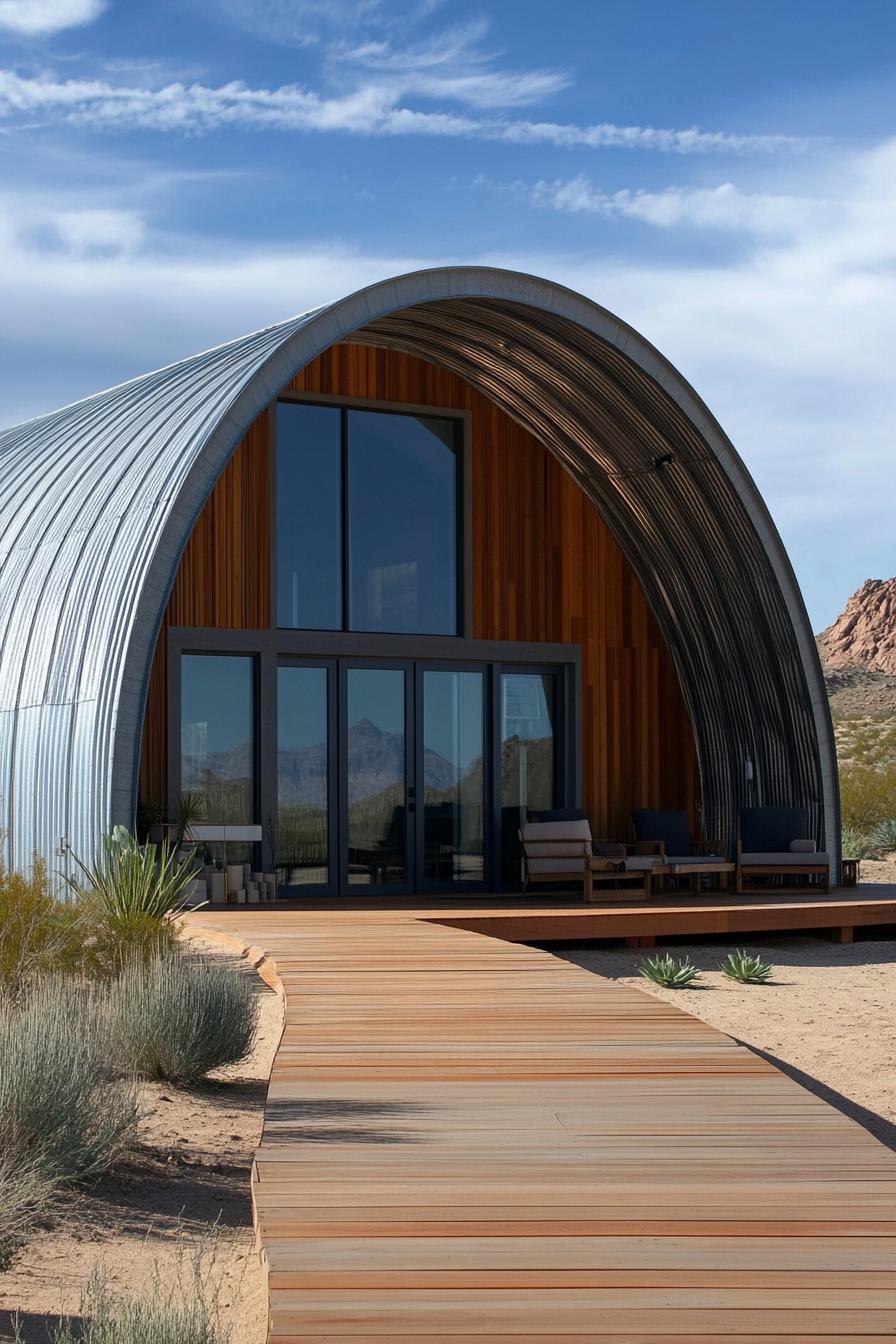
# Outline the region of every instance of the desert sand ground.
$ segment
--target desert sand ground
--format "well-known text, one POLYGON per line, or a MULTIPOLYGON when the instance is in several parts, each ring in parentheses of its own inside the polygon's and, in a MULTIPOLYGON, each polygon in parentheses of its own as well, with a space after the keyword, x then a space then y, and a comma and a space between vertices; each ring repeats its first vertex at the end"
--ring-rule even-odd
MULTIPOLYGON (((247 967, 260 996, 260 1023, 253 1053, 246 1062, 212 1075, 209 1085, 182 1090, 163 1083, 142 1086, 139 1146, 130 1159, 73 1205, 68 1205, 18 1253, 10 1268, 0 1275, 0 1341, 14 1339, 12 1316, 18 1310, 26 1344, 48 1344, 61 1311, 77 1316, 84 1287, 98 1269, 111 1290, 127 1295, 151 1290, 155 1272, 169 1284, 179 1275, 189 1288, 193 1257, 205 1246, 204 1262, 218 1288, 221 1320, 231 1325, 233 1344, 264 1344, 267 1308, 265 1287, 253 1243, 250 1200, 250 1170, 253 1152, 260 1139, 268 1078, 282 1027, 282 1001, 247 967)), ((208 955, 225 956, 215 945, 193 940, 208 955)))
MULTIPOLYGON (((614 948, 582 947, 551 950, 585 968, 620 983, 652 993, 680 1007, 766 1055, 792 1077, 866 1127, 880 1140, 896 1150, 896 940, 861 938, 852 944, 840 944, 820 938, 780 934, 746 937, 736 944, 757 952, 774 967, 774 979, 766 985, 746 986, 728 980, 717 968, 735 944, 721 939, 671 944, 660 948, 676 957, 688 956, 702 972, 697 988, 668 991, 642 978, 638 969, 645 952, 614 948)), ((861 881, 896 883, 896 855, 885 861, 862 861, 861 881)))

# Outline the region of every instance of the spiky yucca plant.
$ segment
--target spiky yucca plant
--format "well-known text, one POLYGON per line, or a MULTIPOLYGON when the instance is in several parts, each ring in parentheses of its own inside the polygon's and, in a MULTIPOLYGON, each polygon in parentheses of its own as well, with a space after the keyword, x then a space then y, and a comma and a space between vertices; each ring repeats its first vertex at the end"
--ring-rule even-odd
POLYGON ((736 949, 727 956, 720 966, 722 973, 729 978, 745 984, 765 984, 772 975, 772 966, 762 961, 758 955, 749 953, 744 949, 736 949))
POLYGON ((658 954, 643 958, 639 972, 642 976, 657 984, 667 988, 683 988, 692 984, 699 976, 698 968, 687 957, 677 960, 668 954, 658 954))
POLYGON ((93 863, 87 863, 73 855, 81 876, 69 882, 79 894, 94 893, 109 915, 126 919, 141 916, 157 920, 181 909, 185 901, 187 888, 193 876, 192 863, 179 861, 174 850, 168 843, 157 847, 139 845, 124 827, 116 826, 105 839, 102 855, 93 863))

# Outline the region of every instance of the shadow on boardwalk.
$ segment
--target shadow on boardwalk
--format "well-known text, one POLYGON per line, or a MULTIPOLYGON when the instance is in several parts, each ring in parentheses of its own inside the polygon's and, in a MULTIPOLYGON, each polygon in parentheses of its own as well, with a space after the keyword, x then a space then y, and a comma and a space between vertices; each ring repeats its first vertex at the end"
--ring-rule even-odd
POLYGON ((767 1061, 804 1088, 864 1128, 881 1143, 896 1152, 896 1125, 885 1117, 853 1100, 781 1058, 748 1042, 741 1041, 750 1051, 767 1061))
POLYGON ((425 1106, 401 1103, 355 1101, 325 1098, 321 1099, 269 1099, 266 1110, 264 1145, 301 1142, 318 1143, 347 1143, 400 1144, 421 1142, 411 1129, 389 1128, 384 1122, 401 1118, 419 1118, 429 1113, 431 1108, 425 1106))

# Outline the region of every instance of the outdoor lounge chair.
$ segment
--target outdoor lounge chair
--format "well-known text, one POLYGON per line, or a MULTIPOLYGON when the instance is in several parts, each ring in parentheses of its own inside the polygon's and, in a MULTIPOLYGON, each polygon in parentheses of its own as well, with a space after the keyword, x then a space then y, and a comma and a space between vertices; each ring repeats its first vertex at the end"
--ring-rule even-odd
POLYGON ((742 809, 738 821, 737 858, 737 892, 744 893, 746 881, 752 877, 789 877, 793 876, 822 877, 824 893, 830 893, 830 859, 828 853, 816 852, 816 842, 811 838, 808 813, 804 808, 780 806, 765 806, 742 809))
MULTIPOLYGON (((642 809, 632 811, 632 824, 637 854, 661 856, 662 868, 672 876, 690 877, 695 892, 699 891, 702 877, 720 877, 726 885, 733 866, 728 858, 719 852, 720 846, 712 853, 701 852, 691 833, 688 815, 682 810, 642 809)), ((662 872, 656 876, 662 878, 666 872, 662 872)))
POLYGON ((530 883, 574 883, 581 886, 583 897, 587 902, 593 900, 595 887, 609 883, 614 889, 610 899, 626 899, 650 896, 653 862, 628 857, 625 845, 614 841, 593 840, 587 817, 568 820, 528 822, 518 833, 521 846, 523 893, 527 894, 530 883))

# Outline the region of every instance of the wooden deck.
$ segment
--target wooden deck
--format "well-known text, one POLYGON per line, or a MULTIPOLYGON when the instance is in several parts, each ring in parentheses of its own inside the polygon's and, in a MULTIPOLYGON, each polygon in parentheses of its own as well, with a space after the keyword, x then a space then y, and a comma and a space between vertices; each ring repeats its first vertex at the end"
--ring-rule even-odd
POLYGON ((896 1337, 896 1158, 865 1131, 725 1035, 655 998, 610 983, 547 953, 443 922, 502 913, 426 907, 413 908, 241 909, 200 912, 190 920, 268 950, 287 997, 286 1025, 272 1076, 253 1190, 259 1240, 269 1273, 272 1340, 280 1344, 424 1344, 571 1344, 574 1339, 649 1344, 738 1340, 738 1344, 800 1344, 829 1339, 867 1343, 896 1337))

